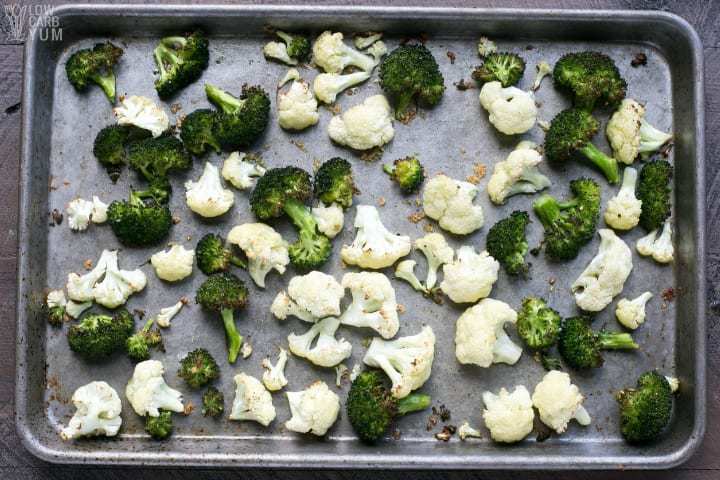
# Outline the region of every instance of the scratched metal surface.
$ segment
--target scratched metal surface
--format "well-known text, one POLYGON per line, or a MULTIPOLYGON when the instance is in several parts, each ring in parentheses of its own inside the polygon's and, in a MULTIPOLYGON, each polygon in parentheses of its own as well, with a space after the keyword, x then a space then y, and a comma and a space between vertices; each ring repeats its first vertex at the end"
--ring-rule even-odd
MULTIPOLYGON (((30 88, 47 94, 34 100, 26 119, 24 170, 24 200, 28 213, 21 222, 21 292, 18 375, 18 426, 29 449, 47 460, 65 462, 169 464, 384 467, 506 467, 523 468, 657 467, 678 463, 693 449, 704 427, 704 386, 702 280, 702 238, 697 235, 702 181, 702 152, 695 123, 703 118, 693 106, 700 84, 679 88, 676 79, 695 75, 692 36, 672 18, 623 14, 495 13, 428 11, 413 14, 396 9, 350 10, 329 14, 302 8, 291 16, 282 9, 137 9, 155 15, 116 16, 113 9, 77 9, 64 16, 72 36, 54 48, 30 41, 30 88), (65 79, 64 64, 69 51, 106 39, 123 44, 125 53, 117 72, 119 94, 145 95, 154 99, 152 50, 159 34, 199 23, 211 32, 211 65, 200 80, 163 106, 172 119, 208 105, 202 86, 207 81, 237 93, 243 83, 260 84, 272 95, 286 68, 262 58, 263 24, 320 31, 337 27, 348 34, 373 28, 385 30, 388 47, 392 49, 407 33, 430 32, 429 46, 438 60, 448 88, 440 106, 422 111, 408 126, 395 122, 395 138, 385 149, 381 161, 368 162, 330 142, 325 128, 333 113, 323 108, 318 126, 290 135, 278 127, 274 99, 271 125, 251 151, 259 152, 268 166, 296 165, 311 171, 315 162, 339 155, 352 162, 360 193, 354 203, 378 205, 386 227, 417 239, 433 221, 410 222, 407 217, 418 210, 414 197, 402 197, 381 171, 381 163, 413 153, 420 155, 430 176, 441 172, 462 180, 473 173, 474 164, 485 164, 488 174, 481 182, 477 203, 483 206, 487 225, 465 238, 446 235, 454 247, 468 244, 484 250, 487 228, 516 209, 531 210, 533 196, 515 196, 500 208, 490 203, 484 188, 495 163, 504 159, 519 140, 543 141, 539 126, 518 138, 499 135, 479 105, 476 90, 458 91, 453 85, 478 63, 474 42, 480 33, 497 34, 508 24, 526 26, 517 38, 496 38, 501 49, 521 53, 529 66, 519 87, 530 88, 538 61, 553 62, 567 51, 594 48, 612 56, 628 82, 628 96, 647 104, 647 119, 662 130, 674 130, 678 140, 669 161, 682 154, 676 177, 676 202, 691 212, 676 219, 677 263, 662 267, 633 253, 634 268, 621 296, 632 298, 649 289, 655 296, 647 308, 648 321, 634 334, 642 350, 636 353, 607 353, 604 368, 571 375, 583 393, 594 424, 586 428, 573 423, 566 434, 537 444, 533 436, 512 447, 494 445, 487 434, 479 441, 439 443, 426 428, 427 414, 414 414, 396 422, 402 437, 371 447, 357 443, 344 413, 324 440, 287 432, 282 425, 290 417, 284 393, 273 394, 278 418, 266 429, 254 423, 207 420, 196 410, 189 417, 175 416, 175 433, 168 442, 152 442, 122 393, 134 367, 123 355, 101 365, 84 363, 69 351, 64 330, 48 328, 36 310, 44 288, 62 288, 68 271, 82 272, 85 259, 97 260, 103 248, 121 248, 108 227, 92 225, 86 233, 72 233, 66 223, 50 229, 45 212, 64 208, 72 198, 97 194, 106 202, 126 196, 130 185, 143 185, 134 172, 126 170, 114 186, 92 155, 92 142, 99 128, 114 121, 111 109, 98 88, 78 96, 65 79), (677 400, 678 413, 667 439, 644 449, 629 447, 619 438, 613 390, 633 384, 640 373, 652 367, 680 377, 683 386, 677 400), (63 443, 56 433, 75 411, 68 399, 77 387, 100 378, 109 382, 123 397, 123 429, 117 439, 63 443), (616 25, 613 37, 599 36, 588 20, 616 25), (664 303, 659 294, 670 286, 686 291, 674 303, 664 303), (648 54, 648 66, 631 69, 630 60, 637 51, 648 54), (107 22, 91 31, 81 25, 102 16, 107 22), (637 25, 657 27, 647 38, 638 32, 637 25), (684 57, 686 63, 669 67, 668 57, 684 57), (560 35, 553 20, 571 26, 560 35), (170 103, 182 108, 174 115, 170 103)), ((488 369, 459 365, 454 356, 454 323, 465 307, 449 303, 437 305, 416 294, 405 282, 393 280, 399 303, 405 305, 399 336, 416 334, 424 323, 432 326, 438 339, 433 374, 422 389, 453 412, 450 424, 482 425, 480 392, 523 384, 531 391, 545 372, 526 350, 516 366, 495 365, 488 369)), ((222 374, 217 386, 225 392, 227 411, 234 396, 233 376, 241 371, 260 377, 263 357, 274 356, 290 332, 303 332, 308 326, 297 320, 276 321, 269 312, 269 303, 295 273, 291 268, 283 277, 270 273, 265 291, 256 288, 244 272, 236 272, 249 283, 250 306, 236 315, 238 327, 255 349, 250 357, 232 366, 221 360, 222 374)), ((561 264, 548 263, 543 255, 531 257, 532 269, 529 279, 511 279, 503 271, 490 296, 518 308, 524 295, 541 295, 565 317, 578 313, 569 286, 597 251, 597 238, 575 260, 561 264)), ((225 357, 225 340, 219 320, 191 302, 163 333, 167 352, 152 355, 166 366, 166 380, 199 408, 201 391, 192 391, 175 375, 179 359, 192 348, 207 347, 219 360, 225 357)), ((191 248, 206 231, 226 234, 233 226, 253 220, 245 192, 235 191, 235 206, 218 220, 201 219, 184 206, 184 181, 199 177, 205 159, 220 166, 224 155, 196 159, 193 171, 174 176, 171 209, 180 220, 168 240, 191 248)), ((184 296, 191 299, 205 276, 196 270, 190 279, 171 285, 158 280, 147 261, 158 248, 120 250, 120 268, 142 268, 148 276, 148 287, 126 305, 153 314, 184 296)), ((314 367, 303 359, 291 358, 286 371, 288 390, 299 390, 321 378, 344 399, 348 384, 335 388, 335 370, 314 367)), ((567 181, 585 174, 600 181, 604 202, 616 192, 595 171, 575 163, 560 171, 541 166, 554 182, 550 194, 567 196, 567 181)), ((543 121, 570 105, 547 77, 536 95, 543 121)), ((345 230, 334 240, 334 254, 322 270, 341 279, 339 248, 353 239, 354 207, 347 214, 345 230)), ((344 363, 351 367, 361 361, 369 331, 342 327, 338 333, 353 344, 353 356, 344 363)), ((375 76, 352 94, 341 94, 337 103, 343 111, 380 90, 375 76)), ((595 318, 594 326, 620 330, 613 313, 617 299, 595 318)), ((537 219, 529 226, 529 244, 536 247, 543 235, 537 219)), ((288 240, 294 238, 293 229, 283 220, 274 224, 288 240)), ((639 228, 621 236, 631 247, 643 233, 639 228)), ((309 82, 318 72, 308 67, 300 72, 309 82)), ((418 275, 424 279, 424 258, 413 252, 420 266, 418 275)), ((595 143, 608 151, 602 134, 595 143)), ((600 112, 603 128, 609 114, 600 112)), ((519 342, 513 327, 507 331, 519 342)))

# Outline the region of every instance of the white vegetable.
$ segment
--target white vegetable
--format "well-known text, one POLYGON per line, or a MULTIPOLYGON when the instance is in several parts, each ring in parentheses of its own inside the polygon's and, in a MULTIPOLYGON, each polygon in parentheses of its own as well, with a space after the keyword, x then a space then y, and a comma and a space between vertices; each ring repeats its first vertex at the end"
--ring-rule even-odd
POLYGON ((311 212, 317 223, 318 230, 330 239, 335 238, 342 229, 344 225, 344 212, 342 207, 336 203, 326 206, 321 202, 317 206, 312 208, 311 212))
POLYGON ((475 428, 471 427, 466 420, 458 429, 458 435, 462 442, 469 438, 481 438, 482 436, 481 432, 475 428))
POLYGON ((356 273, 346 273, 342 279, 342 287, 350 289, 353 301, 339 319, 341 324, 356 327, 363 327, 372 329, 386 339, 392 338, 398 332, 399 324, 395 292, 389 280, 384 274, 376 272, 360 272, 356 273))
POLYGON ((408 259, 402 261, 397 264, 395 272, 395 277, 406 281, 416 290, 425 293, 429 292, 427 289, 417 277, 414 272, 414 269, 417 263, 416 261, 408 259))
POLYGON ((599 229, 601 240, 598 253, 578 278, 571 286, 578 306, 583 310, 591 312, 599 312, 611 303, 612 299, 621 292, 626 281, 632 269, 632 256, 629 248, 611 229, 599 229))
POLYGON ((430 233, 415 241, 414 246, 422 252, 426 258, 428 265, 425 287, 429 290, 433 289, 437 281, 437 270, 443 265, 452 262, 454 257, 454 250, 448 244, 442 234, 438 233, 430 233))
POLYGON ((340 301, 344 295, 344 288, 330 275, 317 271, 312 271, 307 274, 293 277, 288 284, 287 294, 283 291, 277 295, 271 307, 271 311, 276 318, 283 320, 291 315, 311 323, 327 317, 340 315, 340 301))
POLYGON ((582 405, 584 398, 577 386, 572 385, 569 374, 554 370, 547 373, 541 382, 536 385, 532 398, 533 404, 537 409, 542 422, 560 434, 565 431, 569 422, 574 418, 580 425, 587 426, 592 422, 588 413, 582 405))
POLYGON ((631 98, 625 98, 621 103, 618 109, 609 120, 606 129, 606 134, 614 153, 614 157, 619 161, 629 165, 633 163, 638 154, 647 154, 656 151, 671 139, 672 135, 660 131, 645 121, 645 107, 631 98))
POLYGON ((68 274, 66 287, 67 293, 69 298, 78 302, 86 302, 94 299, 93 288, 98 281, 102 278, 106 271, 108 258, 118 255, 116 251, 103 250, 103 251, 94 269, 82 276, 75 273, 68 274))
POLYGON ((373 44, 380 40, 383 36, 383 32, 368 32, 361 35, 355 35, 353 38, 353 42, 356 48, 360 50, 363 50, 369 47, 373 44))
POLYGON ((548 62, 544 61, 540 61, 536 66, 536 75, 533 84, 531 88, 534 92, 538 90, 542 81, 546 76, 552 74, 553 68, 548 62))
POLYGON ((77 410, 66 427, 61 430, 60 435, 63 440, 68 440, 86 436, 95 436, 102 435, 110 437, 116 435, 122 423, 121 413, 122 407, 121 401, 117 393, 110 385, 103 381, 94 381, 77 389, 72 396, 72 402, 77 410))
POLYGON ((347 265, 356 265, 362 268, 371 269, 381 269, 392 265, 400 258, 407 255, 411 249, 411 242, 408 236, 394 235, 382 224, 378 210, 374 206, 366 205, 357 205, 354 227, 358 229, 355 239, 351 245, 343 245, 341 252, 341 258, 347 265))
POLYGON ((188 180, 185 184, 186 192, 186 202, 189 208, 194 212, 204 217, 210 218, 219 216, 227 212, 232 206, 234 202, 234 197, 233 192, 223 187, 221 183, 219 171, 217 167, 206 161, 203 173, 197 181, 188 180))
POLYGON ((412 391, 421 387, 430 376, 435 350, 435 336, 431 327, 425 326, 417 335, 401 337, 395 340, 389 341, 375 337, 372 341, 363 359, 364 364, 373 367, 380 368, 385 372, 392 382, 391 392, 394 397, 399 399, 407 396, 412 391))
POLYGON ((645 307, 647 303, 653 296, 651 292, 645 292, 633 300, 629 300, 624 298, 618 302, 615 313, 618 321, 620 323, 627 328, 634 330, 638 328, 645 320, 645 307))
POLYGON ((527 132, 535 125, 538 111, 533 94, 514 87, 503 88, 500 82, 494 81, 484 84, 480 92, 479 99, 483 108, 488 111, 490 123, 494 125, 497 130, 508 135, 521 134, 527 132))
POLYGON ((297 356, 308 360, 315 365, 323 367, 333 367, 338 364, 351 355, 352 347, 350 343, 343 338, 339 339, 335 339, 335 334, 340 324, 339 319, 332 317, 327 317, 317 322, 305 333, 301 335, 297 335, 293 333, 288 336, 288 344, 290 352, 297 356), (315 346, 312 345, 317 337, 315 346))
POLYGON ((301 80, 299 81, 295 80, 291 85, 288 91, 279 93, 277 99, 278 117, 279 125, 286 130, 300 131, 318 123, 319 119, 318 104, 308 83, 301 80))
POLYGON ((668 382, 670 386, 671 390, 672 393, 676 393, 679 389, 680 383, 678 378, 674 377, 665 376, 665 377, 668 382))
POLYGON ((493 53, 497 52, 497 47, 495 43, 484 36, 481 36, 478 42, 477 46, 477 50, 480 57, 485 57, 493 53))
POLYGON ((82 313, 91 307, 93 303, 92 301, 78 303, 72 300, 69 300, 65 308, 65 313, 70 317, 74 319, 79 318, 82 313))
POLYGON ((457 360, 463 364, 472 364, 486 368, 495 363, 504 363, 512 365, 518 361, 522 353, 522 348, 514 343, 505 332, 504 327, 506 323, 516 324, 517 314, 508 304, 494 299, 485 298, 477 304, 467 309, 457 320, 455 340, 457 360))
POLYGON ((299 71, 295 68, 289 68, 284 77, 280 80, 278 84, 278 88, 279 88, 283 87, 286 83, 292 80, 299 80, 301 77, 299 71))
POLYGON ((271 363, 269 358, 263 359, 262 366, 265 370, 262 379, 264 385, 270 392, 278 391, 288 384, 288 381, 285 376, 284 371, 287 363, 288 357, 287 351, 281 347, 278 359, 275 365, 271 363))
POLYGON ((289 262, 288 243, 271 227, 262 223, 248 223, 233 228, 229 233, 227 239, 229 243, 236 244, 246 255, 248 262, 248 273, 258 287, 265 288, 265 276, 273 269, 282 275, 285 271, 289 262))
POLYGON ((272 396, 259 380, 244 373, 240 373, 234 377, 236 385, 235 397, 229 417, 230 420, 246 421, 254 421, 266 427, 273 421, 276 416, 276 411, 272 402, 272 396))
POLYGON ((658 236, 658 230, 654 230, 644 237, 638 240, 636 244, 636 249, 641 256, 651 256, 656 262, 665 264, 671 262, 674 258, 674 247, 672 241, 672 225, 669 218, 664 224, 660 236, 658 236))
POLYGON ((620 189, 616 195, 609 200, 604 214, 604 218, 607 225, 617 230, 629 230, 635 227, 639 223, 641 212, 642 201, 636 198, 635 194, 635 190, 638 173, 637 170, 631 167, 625 167, 623 174, 623 180, 620 189))
POLYGON ((445 230, 460 235, 468 234, 482 227, 484 220, 482 206, 472 204, 478 192, 478 187, 468 182, 455 180, 445 175, 441 174, 430 179, 426 184, 423 191, 423 209, 427 216, 438 221, 439 226, 445 230))
POLYGON ((93 209, 93 202, 81 198, 77 198, 69 202, 69 203, 66 209, 66 213, 69 227, 73 230, 78 231, 82 231, 86 230, 89 224, 93 209))
POLYGON ((64 291, 60 289, 61 290, 53 290, 49 292, 46 297, 46 305, 48 309, 59 307, 65 308, 67 304, 67 299, 66 299, 64 291))
POLYGON ((498 442, 511 443, 523 440, 533 429, 534 414, 532 401, 529 392, 523 385, 515 386, 514 392, 510 393, 502 387, 497 395, 489 391, 485 391, 482 396, 485 407, 483 414, 484 421, 491 434, 492 439, 498 442))
POLYGON ((350 371, 346 365, 341 363, 335 367, 336 375, 336 384, 337 388, 342 386, 342 381, 344 376, 349 376, 350 375, 350 371))
POLYGON ((374 58, 376 67, 379 64, 383 56, 387 55, 388 51, 387 47, 385 43, 381 41, 375 41, 365 52, 369 54, 374 58))
POLYGON ((147 416, 158 417, 161 409, 180 413, 184 411, 181 392, 173 389, 166 384, 163 378, 164 370, 163 364, 156 360, 149 360, 138 363, 135 367, 133 376, 127 384, 125 394, 137 414, 141 416, 147 416))
POLYGON ((186 249, 181 245, 173 244, 168 251, 162 250, 152 255, 150 261, 155 270, 156 275, 161 279, 166 281, 173 282, 184 279, 192 274, 195 252, 193 249, 186 249))
POLYGON ((253 351, 253 348, 251 342, 250 344, 247 340, 245 341, 244 341, 240 350, 240 354, 241 354, 243 359, 245 359, 249 358, 253 351))
POLYGON ((121 305, 125 304, 130 295, 142 291, 145 287, 147 283, 147 279, 142 270, 138 269, 132 271, 119 269, 118 262, 117 251, 113 251, 106 257, 106 269, 104 279, 93 287, 93 296, 96 303, 111 309, 115 308, 121 305))
POLYGON ((499 264, 486 250, 478 254, 472 246, 462 246, 457 250, 455 260, 443 266, 444 279, 440 285, 441 290, 455 303, 471 303, 488 296, 492 289, 493 284, 497 281, 499 268, 499 264))
POLYGON ((91 221, 97 224, 101 224, 107 221, 107 210, 109 206, 105 203, 100 200, 98 196, 93 196, 92 202, 93 204, 93 208, 91 214, 91 221))
POLYGON ((542 156, 536 149, 536 145, 528 141, 522 141, 517 146, 508 156, 506 160, 496 164, 487 186, 487 192, 492 202, 498 205, 503 204, 509 196, 524 193, 530 194, 538 192, 551 186, 551 181, 536 168, 542 162, 542 156))
POLYGON ((324 31, 316 40, 313 46, 313 58, 316 65, 328 73, 341 73, 347 66, 355 66, 365 71, 370 71, 374 68, 376 63, 373 58, 366 55, 344 44, 343 40, 344 36, 341 32, 333 33, 329 31, 324 31))
POLYGON ((254 162, 246 161, 246 154, 241 152, 232 152, 224 161, 221 173, 223 178, 239 190, 245 190, 254 186, 256 178, 261 177, 265 174, 266 170, 264 167, 254 162))
POLYGON ((333 117, 328 124, 328 133, 331 139, 337 143, 358 150, 368 150, 375 147, 380 147, 391 141, 394 137, 393 120, 389 104, 386 98, 382 95, 374 95, 366 99, 361 103, 350 108, 341 114, 333 117))
POLYGON ((311 433, 318 436, 323 436, 336 421, 339 413, 340 407, 339 397, 323 382, 318 381, 309 386, 306 390, 286 393, 292 417, 284 424, 288 430, 300 433, 311 433))
POLYGON ((313 89, 318 100, 326 104, 330 104, 334 103, 338 94, 345 90, 361 83, 369 79, 371 75, 371 71, 360 71, 348 74, 322 73, 316 76, 313 83, 313 89))
POLYGON ((158 137, 169 128, 169 120, 168 115, 149 98, 141 96, 128 96, 121 100, 121 105, 113 109, 118 124, 123 125, 133 125, 150 131, 153 137, 158 137))
POLYGON ((295 59, 290 57, 287 51, 287 46, 285 43, 272 41, 263 46, 263 54, 266 59, 272 59, 288 65, 297 65, 298 61, 295 59))
POLYGON ((159 313, 156 317, 156 321, 157 325, 163 328, 168 328, 172 319, 177 315, 184 305, 184 301, 178 301, 177 303, 169 307, 161 308, 159 313))

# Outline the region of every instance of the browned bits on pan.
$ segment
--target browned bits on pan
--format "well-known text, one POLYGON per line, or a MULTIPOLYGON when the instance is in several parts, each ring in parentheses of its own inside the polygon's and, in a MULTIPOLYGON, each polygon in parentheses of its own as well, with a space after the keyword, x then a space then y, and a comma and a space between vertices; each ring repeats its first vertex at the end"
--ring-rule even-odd
POLYGON ((453 83, 457 90, 463 91, 476 88, 476 87, 472 82, 468 82, 464 79, 460 79, 459 81, 453 83))
POLYGON ((407 217, 409 221, 416 224, 423 220, 425 217, 425 215, 423 211, 417 211, 407 217))
POLYGON ((385 197, 381 196, 378 200, 378 204, 380 207, 384 207, 386 205, 386 201, 385 197))
POLYGON ((473 173, 466 178, 468 182, 476 185, 480 183, 481 180, 485 177, 487 168, 485 164, 477 163, 473 167, 473 173))
POLYGON ((50 226, 53 226, 62 224, 63 218, 63 214, 57 209, 53 209, 50 215, 53 223, 50 224, 50 226))
POLYGON ((185 416, 189 416, 193 411, 195 407, 194 408, 194 404, 190 401, 188 401, 185 406, 184 409, 183 413, 185 416))
POLYGON ((445 425, 442 430, 442 431, 436 434, 435 437, 438 441, 448 442, 451 438, 457 431, 456 427, 452 425, 445 425))
POLYGON ((451 51, 447 51, 446 54, 450 61, 451 65, 454 65, 456 59, 456 55, 455 53, 451 51))
POLYGON ((291 141, 290 139, 290 143, 297 147, 297 148, 303 152, 306 152, 306 148, 304 142, 292 139, 291 141))
POLYGON ((86 259, 83 263, 83 267, 87 270, 91 270, 93 266, 93 261, 90 259, 86 259))
POLYGON ((644 66, 647 65, 647 58, 646 54, 642 53, 637 53, 631 61, 631 66, 634 67, 644 66))

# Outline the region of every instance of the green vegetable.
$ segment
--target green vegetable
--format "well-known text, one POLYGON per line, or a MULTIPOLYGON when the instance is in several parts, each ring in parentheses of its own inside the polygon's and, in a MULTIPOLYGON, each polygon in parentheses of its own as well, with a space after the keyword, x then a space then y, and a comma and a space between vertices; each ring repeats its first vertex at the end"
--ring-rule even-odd
POLYGON ((67 336, 70 349, 87 360, 94 361, 101 360, 116 352, 124 349, 127 340, 134 331, 134 320, 131 314, 124 308, 119 308, 113 316, 98 314, 87 314, 80 323, 69 328, 67 336))
POLYGON ((424 169, 417 157, 413 156, 409 156, 394 161, 393 165, 386 164, 383 167, 384 172, 390 176, 390 178, 398 184, 402 192, 408 194, 418 191, 425 178, 424 169))
POLYGON ((196 249, 196 257, 198 266, 203 273, 209 275, 227 270, 231 264, 242 268, 246 268, 245 262, 233 254, 231 250, 225 246, 225 243, 220 235, 212 234, 207 234, 199 240, 196 249))
POLYGON ((227 343, 229 364, 235 362, 243 342, 243 338, 237 330, 234 320, 234 311, 246 307, 248 292, 244 282, 234 275, 226 272, 212 275, 204 281, 197 291, 195 300, 202 308, 220 313, 223 320, 227 343))
POLYGON ((203 416, 217 417, 223 414, 224 408, 224 394, 216 388, 211 386, 204 393, 202 397, 202 412, 203 416))
POLYGON ((417 100, 422 104, 433 106, 439 103, 445 90, 444 79, 436 61, 431 52, 423 45, 403 45, 392 51, 382 62, 379 73, 380 84, 383 90, 395 101, 395 116, 399 120, 406 118, 408 107, 413 100, 417 100))
POLYGON ((292 34, 277 30, 275 34, 286 44, 288 56, 301 62, 307 60, 311 52, 311 45, 309 40, 307 37, 297 34, 292 34))
POLYGON ((551 123, 545 137, 544 149, 548 161, 557 165, 564 164, 578 155, 594 164, 605 176, 609 183, 616 184, 620 180, 617 161, 603 153, 592 144, 591 139, 597 132, 599 128, 599 122, 588 112, 577 109, 566 109, 557 114, 551 123))
POLYGON ((96 136, 93 147, 93 153, 100 163, 105 168, 113 182, 117 181, 123 166, 127 163, 127 157, 126 146, 131 142, 146 138, 152 135, 150 131, 131 125, 119 125, 113 124, 101 129, 96 136))
POLYGON ((172 433, 173 429, 172 412, 165 410, 160 410, 159 416, 155 417, 150 416, 146 416, 145 430, 154 440, 163 440, 169 437, 172 433))
POLYGON ((521 310, 518 312, 517 323, 517 330, 519 335, 528 347, 535 350, 543 350, 551 347, 557 340, 561 326, 561 318, 558 312, 547 306, 544 299, 536 297, 526 297, 523 301, 521 310))
POLYGON ((117 238, 123 245, 131 247, 138 247, 154 245, 166 238, 172 225, 172 218, 169 208, 161 203, 170 194, 160 186, 157 186, 145 191, 132 191, 128 201, 113 201, 108 208, 108 222, 117 238))
POLYGON ((597 368, 603 365, 602 350, 626 350, 639 348, 629 333, 617 333, 604 331, 596 332, 592 330, 589 319, 585 317, 570 317, 563 322, 558 339, 558 349, 565 362, 575 369, 597 368))
POLYGON ((229 151, 248 146, 257 140, 265 130, 269 121, 270 111, 270 101, 266 92, 259 86, 243 86, 241 96, 237 98, 215 86, 206 83, 205 88, 208 99, 221 110, 214 115, 214 123, 213 130, 216 138, 222 148, 229 151))
POLYGON ((649 232, 660 228, 671 213, 671 203, 670 205, 671 191, 670 184, 673 173, 673 168, 666 160, 657 160, 645 163, 640 172, 637 189, 637 198, 642 201, 642 206, 639 224, 649 232))
POLYGON ((162 38, 154 51, 154 57, 160 76, 155 82, 155 88, 160 99, 166 99, 174 95, 182 89, 199 78, 207 67, 209 60, 208 39, 202 31, 196 31, 186 36, 173 36, 162 38))
POLYGON ((561 203, 551 196, 546 194, 540 196, 533 204, 534 210, 544 227, 545 232, 544 241, 546 253, 549 257, 555 260, 569 260, 575 258, 578 254, 580 249, 592 239, 595 232, 600 209, 600 189, 597 183, 587 178, 580 178, 570 182, 570 188, 575 197, 571 200, 561 203))
POLYGON ((525 256, 528 251, 528 245, 525 232, 527 226, 530 221, 529 216, 525 211, 514 211, 510 216, 499 221, 489 230, 486 239, 486 249, 491 256, 497 260, 510 275, 526 274, 529 269, 529 265, 525 262, 525 256))
POLYGON ((48 323, 54 327, 58 327, 62 325, 65 319, 66 310, 65 306, 58 306, 47 308, 47 317, 48 323))
POLYGON ((628 442, 635 443, 649 442, 658 438, 669 425, 672 413, 673 397, 671 386, 665 377, 654 371, 650 371, 641 375, 637 382, 636 388, 627 388, 619 392, 616 397, 620 407, 620 426, 622 435, 628 442))
POLYGON ((204 155, 209 148, 216 152, 220 152, 220 144, 214 134, 215 112, 209 109, 198 109, 187 115, 183 120, 181 126, 180 137, 187 150, 196 155, 204 155))
POLYGON ((394 418, 409 413, 423 410, 429 407, 432 399, 426 394, 412 394, 399 400, 393 398, 385 383, 383 376, 379 371, 364 371, 353 380, 347 399, 346 407, 349 421, 361 440, 368 443, 373 443, 382 438, 394 418))
POLYGON ((352 204, 355 187, 350 163, 346 160, 338 157, 335 157, 323 163, 317 171, 314 178, 314 193, 317 198, 327 205, 334 203, 340 204, 343 208, 349 208, 352 204))
POLYGON ((180 366, 178 372, 178 376, 184 379, 189 386, 196 389, 204 386, 220 376, 220 371, 219 367, 215 360, 207 350, 202 348, 198 348, 188 353, 180 362, 180 366))
POLYGON ((472 74, 472 78, 480 83, 486 83, 494 81, 499 81, 503 87, 509 87, 517 84, 523 75, 526 66, 523 58, 516 54, 505 52, 496 52, 486 56, 482 65, 475 68, 472 74))
POLYGON ((162 336, 158 328, 152 329, 155 319, 151 317, 141 330, 128 338, 126 342, 126 349, 129 357, 133 360, 138 362, 146 360, 150 358, 150 348, 158 347, 162 350, 162 336))
POLYGON ((309 209, 305 204, 312 194, 312 187, 309 174, 300 168, 288 166, 281 168, 270 169, 258 180, 250 198, 250 204, 253 212, 259 219, 263 221, 279 217, 286 213, 298 230, 299 240, 289 246, 289 257, 294 266, 301 269, 313 269, 323 265, 330 255, 332 247, 330 240, 317 230, 317 224, 309 209))
POLYGON ((616 106, 625 97, 627 84, 620 74, 612 59, 606 55, 598 52, 586 51, 567 54, 560 58, 554 67, 553 76, 555 84, 559 88, 570 91, 574 96, 574 106, 584 110, 591 111, 597 106, 616 106))
POLYGON ((187 170, 192 167, 192 157, 178 138, 166 134, 156 138, 149 138, 131 143, 128 152, 130 166, 141 174, 150 183, 166 180, 170 172, 187 170))
POLYGON ((96 44, 93 48, 79 50, 72 54, 66 63, 66 72, 68 80, 78 92, 85 91, 91 82, 99 85, 111 103, 115 103, 116 89, 116 80, 113 68, 123 54, 123 50, 109 42, 96 44))

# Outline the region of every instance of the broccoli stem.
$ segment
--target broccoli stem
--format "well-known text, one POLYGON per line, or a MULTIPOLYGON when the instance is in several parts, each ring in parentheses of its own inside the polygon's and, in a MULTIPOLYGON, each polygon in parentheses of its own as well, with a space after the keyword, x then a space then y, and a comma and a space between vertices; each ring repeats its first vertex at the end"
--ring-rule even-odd
POLYGON ((178 49, 184 47, 187 43, 187 39, 182 36, 168 36, 170 37, 165 37, 160 40, 160 43, 164 46, 178 49))
POLYGON ((154 324, 155 318, 153 317, 151 317, 145 324, 141 330, 142 333, 146 333, 152 328, 153 322, 154 324))
POLYGON ((98 84, 101 88, 107 97, 111 102, 115 102, 116 88, 116 79, 114 74, 112 71, 104 75, 95 74, 91 76, 94 82, 98 84))
POLYGON ((229 262, 234 265, 241 268, 246 269, 247 269, 247 264, 241 259, 234 255, 229 256, 229 262))
POLYGON ((431 396, 424 394, 412 394, 397 401, 397 415, 400 416, 409 413, 423 410, 429 407, 431 403, 431 396))
POLYGON ((161 78, 166 78, 167 72, 165 65, 176 65, 182 62, 181 61, 178 56, 161 41, 161 42, 154 50, 153 54, 157 65, 160 71, 161 78))
POLYGON ((383 167, 383 171, 387 174, 392 176, 393 174, 394 176, 395 169, 393 165, 389 164, 384 164, 383 167))
POLYGON ((604 332, 605 331, 598 333, 599 343, 602 349, 607 350, 635 349, 639 348, 638 344, 634 342, 630 334, 628 333, 620 333, 604 332))
POLYGON ((540 219, 542 224, 546 226, 551 224, 560 217, 561 213, 560 205, 555 198, 547 194, 543 194, 534 202, 533 206, 534 210, 540 219))
POLYGON ((617 162, 614 158, 608 156, 598 149, 590 142, 589 142, 578 150, 603 172, 609 183, 614 184, 618 183, 619 179, 619 174, 617 162))
POLYGON ((412 89, 408 89, 403 93, 396 96, 395 115, 396 120, 402 120, 408 107, 412 101, 414 93, 412 89))
POLYGON ((206 83, 205 86, 206 95, 211 102, 227 114, 233 114, 242 108, 245 102, 237 98, 221 89, 210 84, 206 83))
POLYGON ((519 193, 534 193, 550 186, 551 184, 550 180, 544 175, 540 171, 537 167, 532 167, 526 169, 518 182, 515 183, 511 188, 508 197, 519 193))
POLYGON ((288 198, 284 204, 283 209, 290 218, 293 223, 299 230, 299 237, 304 244, 306 240, 311 241, 317 230, 317 223, 312 215, 306 205, 293 198, 288 198))
POLYGON ((231 309, 221 309, 221 315, 223 320, 227 343, 228 353, 228 359, 229 363, 234 363, 237 359, 239 352, 243 342, 243 338, 238 331, 235 324, 233 310, 231 309))

